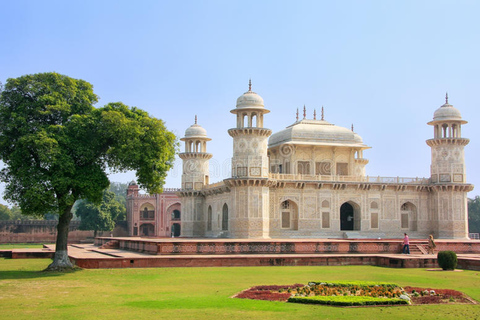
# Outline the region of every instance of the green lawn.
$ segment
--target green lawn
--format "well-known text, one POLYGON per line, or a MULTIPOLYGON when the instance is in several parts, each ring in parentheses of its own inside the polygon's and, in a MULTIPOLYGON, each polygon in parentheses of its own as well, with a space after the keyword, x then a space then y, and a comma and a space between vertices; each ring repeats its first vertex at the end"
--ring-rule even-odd
POLYGON ((121 269, 80 270, 75 272, 58 274, 40 272, 50 263, 49 259, 16 260, 0 258, 0 318, 5 319, 212 319, 222 320, 243 319, 385 319, 480 319, 480 305, 445 305, 347 308, 237 299, 229 298, 234 294, 255 285, 306 283, 310 281, 344 281, 359 280, 397 283, 402 286, 411 286, 456 289, 466 293, 476 300, 480 300, 480 272, 474 271, 452 272, 429 271, 422 269, 399 269, 364 266, 320 267, 260 267, 121 269))
POLYGON ((43 248, 43 244, 31 243, 24 244, 20 243, 14 243, 12 244, 0 244, 0 250, 5 249, 9 249, 26 248, 43 248))

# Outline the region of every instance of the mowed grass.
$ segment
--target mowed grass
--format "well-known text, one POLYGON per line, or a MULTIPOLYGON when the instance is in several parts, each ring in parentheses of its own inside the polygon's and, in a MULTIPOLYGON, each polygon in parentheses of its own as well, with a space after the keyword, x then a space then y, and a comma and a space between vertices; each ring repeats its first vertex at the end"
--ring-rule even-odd
POLYGON ((23 243, 25 244, 19 243, 14 243, 12 244, 0 244, 0 250, 10 249, 25 248, 43 248, 43 244, 31 243, 23 243))
POLYGON ((49 273, 41 271, 50 263, 49 259, 14 260, 10 259, 0 259, 0 319, 214 319, 221 320, 244 319, 421 319, 480 319, 480 305, 436 305, 348 308, 238 299, 230 298, 235 294, 252 286, 259 285, 306 283, 310 281, 351 281, 355 280, 391 282, 404 286, 412 286, 455 289, 464 292, 476 300, 480 300, 480 271, 449 272, 429 271, 422 269, 399 269, 364 266, 318 267, 236 267, 124 269, 87 269, 64 273, 49 273))

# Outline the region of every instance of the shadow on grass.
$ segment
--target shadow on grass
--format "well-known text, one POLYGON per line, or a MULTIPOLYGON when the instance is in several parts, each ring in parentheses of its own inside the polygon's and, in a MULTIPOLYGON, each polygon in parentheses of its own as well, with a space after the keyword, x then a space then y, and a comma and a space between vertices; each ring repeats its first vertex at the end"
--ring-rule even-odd
POLYGON ((15 279, 24 279, 47 278, 52 278, 62 276, 64 275, 78 272, 82 270, 81 268, 77 268, 73 270, 59 272, 53 271, 43 271, 45 270, 39 271, 18 270, 6 271, 0 271, 0 280, 15 279))

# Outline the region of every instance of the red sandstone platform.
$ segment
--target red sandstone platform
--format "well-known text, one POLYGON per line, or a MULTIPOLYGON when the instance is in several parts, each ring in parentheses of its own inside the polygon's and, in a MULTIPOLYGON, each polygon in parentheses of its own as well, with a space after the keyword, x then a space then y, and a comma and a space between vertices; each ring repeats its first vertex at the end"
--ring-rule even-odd
MULTIPOLYGON (((401 254, 402 242, 398 239, 383 240, 303 239, 288 240, 280 239, 256 240, 222 239, 173 239, 123 238, 107 237, 96 239, 98 244, 77 244, 68 246, 69 256, 76 265, 83 268, 122 268, 173 267, 282 266, 325 266, 364 265, 404 268, 438 268, 436 254, 425 254, 422 249, 426 242, 422 240, 411 240, 411 255, 401 254)), ((451 250, 457 252, 459 269, 480 270, 480 240, 436 240, 438 250, 451 250)), ((12 249, 12 258, 29 258, 25 251, 32 250, 33 255, 49 253, 53 257, 54 245, 49 245, 44 249, 12 249), (13 250, 22 252, 13 254, 13 250)))
MULTIPOLYGON (((69 252, 70 257, 79 266, 85 268, 163 267, 200 267, 223 266, 311 266, 370 265, 390 267, 421 268, 438 268, 436 254, 426 254, 426 240, 411 240, 411 255, 401 255, 402 239, 387 239, 383 240, 371 239, 272 239, 253 240, 233 239, 202 239, 168 238, 159 239, 145 238, 127 238, 103 237, 96 239, 96 245, 74 245, 69 252)), ((462 240, 437 240, 437 250, 451 250, 457 252, 459 260, 458 268, 480 270, 480 241, 462 240)))
MULTIPOLYGON (((200 255, 251 254, 358 254, 387 253, 396 254, 402 252, 403 240, 399 239, 216 239, 174 238, 151 238, 129 237, 96 237, 95 242, 96 246, 113 247, 125 250, 156 255, 200 255)), ((436 241, 438 251, 450 250, 459 253, 480 253, 480 240, 447 240, 440 239, 436 241)), ((410 249, 412 253, 427 253, 427 241, 423 239, 415 239, 410 241, 410 249)))
POLYGON ((36 249, 35 248, 17 249, 10 249, 0 250, 0 257, 3 257, 15 259, 20 259, 43 258, 54 258, 54 249, 52 252, 52 248, 45 247, 36 249))

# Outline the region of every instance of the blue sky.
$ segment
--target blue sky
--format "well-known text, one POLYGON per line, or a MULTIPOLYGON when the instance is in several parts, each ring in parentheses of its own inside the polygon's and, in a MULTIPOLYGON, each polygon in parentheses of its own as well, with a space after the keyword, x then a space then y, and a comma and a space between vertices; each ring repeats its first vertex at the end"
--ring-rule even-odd
MULTIPOLYGON (((465 149, 468 181, 480 187, 480 173, 476 160, 480 155, 480 128, 478 107, 480 80, 480 1, 472 1, 225 1, 184 0, 180 1, 23 1, 0 0, 0 81, 26 74, 53 71, 91 82, 100 98, 98 106, 117 101, 141 108, 166 122, 167 127, 180 138, 198 115, 198 123, 204 127, 212 139, 207 148, 214 156, 210 163, 212 183, 228 177, 233 143, 226 130, 235 126, 235 117, 229 111, 235 107, 236 98, 248 89, 248 80, 252 78, 253 90, 262 96, 270 113, 266 115, 264 125, 276 132, 295 122, 295 110, 306 105, 308 119, 324 105, 326 120, 337 125, 354 129, 371 148, 363 153, 368 160, 367 174, 373 176, 430 177, 430 149, 424 141, 433 137, 433 129, 425 123, 432 120, 434 111, 444 103, 445 91, 449 93, 449 102, 461 111, 463 118, 470 122, 462 128, 462 135, 472 140, 465 149)), ((165 187, 180 187, 181 162, 177 161, 176 166, 169 175, 165 187)), ((135 178, 133 173, 112 175, 112 181, 127 182, 135 178)), ((476 188, 469 196, 480 194, 476 188)))

